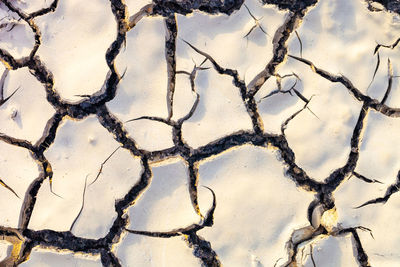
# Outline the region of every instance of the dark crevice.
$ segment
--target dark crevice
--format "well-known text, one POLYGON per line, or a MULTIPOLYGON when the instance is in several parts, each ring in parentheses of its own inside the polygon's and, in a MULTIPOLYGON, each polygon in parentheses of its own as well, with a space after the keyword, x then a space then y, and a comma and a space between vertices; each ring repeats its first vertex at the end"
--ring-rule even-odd
MULTIPOLYGON (((381 183, 355 172, 360 154, 360 147, 368 113, 370 109, 391 117, 400 117, 400 109, 385 105, 392 91, 394 75, 392 64, 388 59, 388 85, 381 101, 362 93, 345 75, 335 75, 315 66, 313 62, 303 58, 303 42, 296 30, 310 9, 316 4, 317 0, 297 1, 261 0, 262 4, 275 6, 288 12, 284 23, 274 32, 272 57, 266 61, 265 67, 246 84, 236 69, 223 67, 210 54, 188 42, 184 41, 194 52, 204 57, 202 63, 191 70, 177 70, 177 60, 176 56, 178 32, 177 14, 185 15, 200 11, 204 13, 229 15, 244 7, 255 23, 244 37, 248 38, 256 28, 268 35, 260 23, 261 18, 256 18, 243 0, 156 0, 144 6, 131 17, 123 0, 110 0, 111 10, 116 22, 117 35, 104 54, 109 69, 102 87, 92 95, 82 95, 81 101, 73 102, 64 100, 54 87, 56 77, 37 54, 41 41, 41 32, 34 19, 56 11, 59 0, 54 0, 44 8, 28 14, 14 6, 13 1, 3 0, 3 5, 8 11, 28 25, 34 36, 34 45, 28 56, 16 59, 6 49, 0 49, 0 58, 6 69, 0 80, 0 106, 11 100, 15 93, 24 93, 16 88, 5 98, 4 93, 5 81, 11 70, 26 68, 43 85, 48 103, 55 109, 55 113, 47 122, 41 137, 35 144, 0 133, 0 141, 28 150, 38 166, 39 175, 33 179, 24 195, 17 228, 0 227, 0 236, 13 245, 12 255, 1 262, 0 266, 15 266, 27 260, 33 248, 38 247, 84 253, 100 256, 102 266, 122 266, 112 247, 121 242, 124 232, 153 237, 166 238, 181 236, 204 266, 222 266, 217 254, 210 243, 198 234, 200 230, 213 226, 216 207, 216 194, 209 188, 213 196, 213 205, 205 215, 201 214, 198 197, 199 165, 212 157, 217 156, 231 149, 246 145, 260 147, 266 150, 277 149, 277 157, 284 167, 286 176, 299 188, 316 195, 306 214, 311 225, 294 231, 287 244, 288 260, 283 266, 295 266, 300 246, 322 236, 337 236, 350 234, 354 243, 355 257, 361 266, 370 266, 367 255, 356 230, 370 230, 364 227, 345 228, 323 225, 320 220, 324 213, 336 211, 334 193, 349 177, 353 176, 367 183, 381 183), (139 179, 115 204, 116 217, 104 237, 97 239, 84 238, 74 235, 71 231, 82 213, 86 188, 86 181, 82 196, 82 206, 69 231, 56 231, 48 229, 36 231, 28 228, 40 189, 48 180, 52 194, 53 169, 44 154, 54 143, 63 120, 70 119, 81 120, 94 114, 100 123, 120 145, 101 164, 97 175, 91 184, 97 181, 106 163, 118 149, 125 149, 134 157, 140 159, 142 170, 139 179), (350 150, 346 163, 332 172, 323 182, 315 181, 296 161, 295 153, 290 146, 284 131, 298 115, 306 109, 318 118, 308 106, 312 97, 300 92, 296 87, 301 78, 295 73, 281 76, 277 69, 289 57, 308 65, 315 74, 334 83, 341 83, 362 106, 350 142, 350 150), (115 62, 126 42, 126 35, 142 18, 151 16, 162 16, 166 25, 165 48, 165 57, 167 68, 167 118, 144 116, 123 122, 107 108, 107 103, 114 99, 118 90, 118 86, 126 71, 121 76, 115 62), (127 229, 129 225, 128 209, 135 205, 143 193, 152 185, 152 163, 161 162, 177 156, 186 163, 188 170, 188 188, 192 205, 201 222, 167 232, 152 232, 127 229), (210 69, 202 66, 210 61, 214 72, 232 78, 232 85, 239 93, 252 124, 252 129, 234 132, 196 148, 191 147, 183 137, 182 129, 184 123, 193 117, 201 100, 196 88, 197 72, 210 69), (281 134, 266 133, 255 96, 270 77, 276 78, 277 88, 258 102, 279 93, 289 93, 304 102, 304 106, 290 116, 281 124, 281 134), (155 121, 171 126, 173 146, 164 150, 149 151, 142 149, 124 128, 124 123, 143 119, 155 121), (186 115, 178 119, 173 119, 176 75, 186 75, 190 82, 191 90, 195 99, 186 115), (300 46, 300 57, 288 54, 288 40, 294 36, 298 39, 300 46), (283 89, 281 82, 286 77, 297 78, 290 88, 283 89), (301 238, 296 234, 305 231, 301 238)), ((389 186, 384 196, 369 201, 356 208, 378 203, 386 203, 393 194, 400 190, 400 171, 395 183, 389 186)), ((371 81, 371 85, 380 65, 379 49, 395 49, 400 42, 400 37, 391 44, 378 44, 374 52, 377 56, 377 63, 371 81)), ((375 1, 382 3, 386 9, 399 13, 397 1, 375 1)), ((7 186, 5 177, 0 183, 7 190, 19 197, 12 187, 7 186)), ((317 265, 313 256, 313 247, 311 243, 310 255, 313 265, 317 265)), ((14 24, 7 31, 14 31, 14 24)))

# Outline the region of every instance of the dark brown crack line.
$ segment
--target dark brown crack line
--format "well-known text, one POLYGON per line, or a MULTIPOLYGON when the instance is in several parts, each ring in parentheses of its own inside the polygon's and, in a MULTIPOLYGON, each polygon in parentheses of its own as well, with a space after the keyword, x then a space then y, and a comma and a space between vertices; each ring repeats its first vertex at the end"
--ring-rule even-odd
POLYGON ((389 58, 388 61, 388 85, 386 91, 382 100, 381 99, 381 104, 385 104, 385 103, 387 100, 391 91, 393 82, 393 69, 392 64, 389 58))
POLYGON ((198 165, 197 163, 189 162, 188 171, 189 169, 189 192, 192 205, 196 213, 202 217, 198 201, 198 188, 199 174, 198 165))
POLYGON ((323 190, 324 193, 330 193, 337 189, 340 184, 348 177, 353 173, 357 165, 359 157, 359 148, 361 143, 362 137, 362 133, 366 126, 367 117, 369 109, 365 103, 361 109, 357 122, 354 128, 350 143, 350 152, 346 164, 342 167, 337 169, 333 172, 326 178, 325 183, 323 190))
POLYGON ((87 180, 88 176, 87 175, 85 179, 84 188, 82 194, 82 204, 80 209, 77 215, 71 225, 69 231, 71 232, 74 226, 81 214, 84 208, 85 200, 85 195, 87 187, 87 180))
POLYGON ((119 260, 114 253, 108 250, 102 250, 100 254, 101 256, 101 261, 103 265, 103 266, 108 267, 118 267, 122 266, 119 260))
POLYGON ((166 30, 165 43, 165 55, 167 66, 168 83, 167 90, 167 103, 168 115, 167 120, 171 119, 173 115, 173 102, 175 89, 176 79, 176 40, 178 28, 177 27, 176 14, 172 14, 165 19, 166 30))
POLYGON ((400 38, 398 38, 393 44, 389 45, 377 44, 376 48, 375 46, 374 54, 378 52, 381 47, 392 49, 396 48, 396 47, 400 42, 400 38))
POLYGON ((58 128, 66 115, 65 113, 61 113, 57 112, 50 118, 46 124, 42 137, 38 140, 34 146, 35 151, 33 152, 39 155, 43 154, 54 142, 58 128))
POLYGON ((368 256, 366 253, 362 245, 361 241, 357 232, 357 228, 349 228, 341 230, 340 230, 338 234, 340 235, 349 233, 352 235, 356 250, 356 258, 361 267, 371 267, 371 264, 370 266, 368 256))
POLYGON ((240 78, 237 70, 226 68, 221 67, 210 55, 200 50, 188 42, 184 40, 185 43, 191 47, 195 51, 203 56, 212 63, 214 68, 219 74, 223 75, 227 75, 232 77, 234 86, 238 88, 243 102, 244 102, 247 111, 251 119, 253 126, 254 131, 258 134, 263 134, 263 123, 260 115, 257 108, 257 105, 253 97, 249 97, 247 94, 247 88, 245 82, 240 78))
POLYGON ((380 55, 378 51, 377 54, 377 61, 375 69, 370 83, 367 88, 367 89, 370 88, 370 87, 372 84, 374 80, 380 65, 380 55))
POLYGON ((140 179, 128 192, 123 198, 116 201, 115 206, 115 210, 117 213, 117 217, 114 221, 110 229, 108 234, 103 238, 103 242, 105 242, 105 244, 109 244, 109 249, 111 249, 111 244, 117 243, 120 240, 122 231, 126 227, 129 222, 126 212, 129 207, 134 205, 146 188, 150 185, 152 177, 152 171, 148 160, 146 156, 142 156, 141 161, 143 170, 140 179))
POLYGON ((143 151, 139 150, 135 142, 132 138, 128 137, 128 133, 124 128, 121 121, 120 121, 113 115, 109 112, 106 106, 101 106, 98 110, 97 116, 100 123, 104 127, 111 133, 113 134, 115 140, 119 142, 123 148, 129 150, 132 155, 137 156, 141 156, 143 153, 143 151))
POLYGON ((167 17, 174 13, 178 13, 184 15, 189 14, 196 10, 202 11, 211 14, 216 14, 223 13, 229 15, 240 8, 245 0, 228 0, 230 1, 222 0, 153 0, 153 14, 161 15, 167 17))
POLYGON ((303 51, 302 53, 303 49, 303 45, 300 37, 296 29, 295 32, 297 38, 299 42, 300 50, 299 52, 300 54, 301 59, 303 56, 302 57, 303 51))
POLYGON ((2 75, 0 81, 0 107, 4 104, 18 91, 20 87, 19 87, 12 92, 8 97, 4 98, 4 87, 5 81, 9 73, 9 69, 5 69, 5 70, 2 75))
POLYGON ((301 11, 289 14, 289 15, 283 24, 277 30, 273 38, 273 57, 269 62, 264 69, 253 78, 248 85, 247 97, 252 99, 255 95, 263 85, 271 76, 275 75, 278 66, 285 60, 287 53, 287 43, 292 32, 297 28, 300 23, 306 12, 305 9, 301 11))
MULTIPOLYGON (((296 112, 293 114, 282 123, 281 128, 281 134, 284 135, 285 135, 285 131, 287 127, 287 126, 291 120, 292 120, 304 110, 307 108, 309 109, 308 106, 311 100, 311 97, 308 101, 308 99, 305 99, 306 102, 304 106, 296 112)), ((311 109, 310 111, 312 112, 311 109)), ((297 93, 297 90, 296 91, 297 93)))
POLYGON ((366 202, 361 205, 356 207, 356 208, 360 208, 368 205, 381 203, 384 204, 387 202, 392 195, 392 194, 397 193, 400 189, 400 170, 397 175, 396 182, 388 187, 384 197, 381 197, 370 200, 366 202))
POLYGON ((14 145, 20 147, 25 148, 31 151, 32 152, 34 152, 35 148, 34 147, 29 141, 21 139, 19 139, 0 133, 0 140, 11 145, 14 145))
POLYGON ((319 1, 315 0, 267 0, 260 0, 265 4, 276 5, 279 9, 288 10, 294 12, 306 9, 307 8, 314 5, 319 1))
MULTIPOLYGON (((20 219, 18 225, 19 229, 27 229, 30 221, 35 204, 37 195, 42 185, 46 178, 49 178, 50 184, 51 187, 51 181, 53 174, 52 169, 50 164, 42 154, 37 160, 38 166, 39 164, 39 169, 40 173, 38 177, 32 181, 27 190, 25 196, 22 207, 20 213, 20 219)), ((50 187, 50 188, 52 192, 52 188, 50 187)))
POLYGON ((353 175, 359 179, 365 182, 370 183, 377 183, 384 184, 380 181, 375 179, 370 179, 354 171, 353 170, 353 175))
POLYGON ((255 23, 243 38, 247 38, 257 27, 266 35, 268 35, 267 33, 259 22, 262 18, 258 19, 252 14, 250 10, 246 4, 244 4, 245 7, 249 14, 253 19, 255 23))
MULTIPOLYGON (((279 74, 275 74, 276 79, 277 89, 270 92, 270 93, 263 97, 262 96, 258 102, 260 102, 264 99, 268 98, 276 94, 280 93, 284 94, 288 93, 293 96, 292 91, 294 92, 296 86, 298 81, 300 80, 298 76, 299 75, 292 73, 294 74, 290 74, 282 76, 279 74), (282 79, 290 77, 295 75, 296 79, 294 83, 289 89, 283 90, 282 87, 282 79)), ((296 90, 299 93, 296 93, 296 95, 301 94, 296 90)), ((303 95, 302 97, 305 99, 303 95)), ((307 100, 304 102, 308 102, 307 100)))
POLYGON ((205 240, 196 233, 206 227, 212 227, 214 214, 217 205, 216 198, 214 191, 210 187, 205 187, 210 190, 213 196, 213 203, 202 222, 203 223, 197 224, 193 224, 184 228, 180 228, 167 232, 155 232, 141 231, 126 229, 125 230, 130 233, 147 236, 154 237, 165 238, 169 238, 179 236, 183 236, 189 247, 193 249, 193 254, 202 261, 202 266, 209 267, 214 267, 221 266, 221 264, 216 253, 212 248, 210 242, 205 240))
POLYGON ((101 163, 100 168, 95 178, 89 185, 90 186, 96 182, 100 176, 102 172, 104 166, 111 157, 118 151, 121 146, 118 146, 105 160, 101 163))
MULTIPOLYGON (((35 17, 39 16, 55 11, 56 8, 58 3, 58 0, 53 1, 49 8, 44 8, 30 14, 29 15, 25 13, 21 10, 13 6, 13 4, 9 1, 11 0, 4 0, 3 2, 7 7, 10 10, 15 13, 27 23, 31 29, 34 34, 35 43, 33 49, 32 49, 28 58, 29 58, 30 61, 36 54, 41 44, 41 34, 39 29, 37 25, 35 24, 34 19, 35 17)), ((18 64, 9 64, 14 61, 7 62, 13 69, 18 68, 24 66, 26 66, 27 61, 26 59, 22 59, 23 63, 19 67, 18 64)))
POLYGON ((41 9, 37 11, 33 12, 27 16, 29 17, 27 18, 35 18, 55 11, 57 7, 59 0, 54 0, 50 5, 49 7, 41 9))
POLYGON ((0 180, 0 185, 2 186, 11 192, 18 198, 20 199, 19 195, 10 187, 1 179, 0 180))
MULTIPOLYGON (((353 241, 355 245, 355 257, 360 266, 365 267, 370 267, 368 256, 365 251, 362 245, 361 241, 357 232, 358 229, 370 232, 373 239, 373 236, 371 230, 365 227, 361 226, 347 228, 341 229, 336 229, 332 232, 328 232, 322 225, 318 228, 313 230, 311 233, 307 234, 302 238, 295 242, 293 242, 292 238, 296 231, 296 229, 293 233, 290 239, 287 244, 289 258, 287 262, 283 266, 287 267, 298 266, 296 258, 299 251, 299 247, 307 242, 310 242, 318 237, 322 235, 326 235, 336 237, 344 235, 351 234, 353 241)), ((316 264, 311 251, 310 256, 314 264, 316 264)), ((311 242, 309 246, 312 246, 311 242)))
POLYGON ((285 267, 290 267, 297 266, 297 262, 296 258, 298 254, 298 249, 303 243, 312 241, 312 240, 321 235, 323 235, 327 234, 327 233, 326 229, 322 226, 320 226, 320 227, 316 229, 296 242, 295 241, 294 243, 292 239, 296 231, 296 229, 293 233, 286 245, 289 257, 288 256, 288 261, 282 265, 280 266, 285 267))
POLYGON ((340 83, 348 89, 349 93, 355 97, 359 101, 365 103, 368 107, 377 111, 384 115, 391 117, 400 117, 400 108, 393 108, 389 107, 380 101, 372 98, 364 94, 358 89, 353 85, 349 79, 342 75, 334 75, 326 71, 315 66, 311 61, 291 55, 287 55, 290 57, 297 60, 302 62, 311 67, 312 71, 324 78, 334 83, 340 83))
MULTIPOLYGON (((98 254, 104 251, 111 251, 112 244, 117 243, 121 236, 123 230, 129 221, 126 216, 126 209, 135 202, 149 184, 152 176, 150 167, 146 158, 142 158, 142 165, 144 169, 141 175, 141 178, 137 184, 121 199, 116 201, 115 208, 117 213, 117 217, 114 222, 108 233, 104 238, 96 239, 87 239, 74 236, 70 231, 66 232, 59 232, 51 230, 45 230, 35 231, 25 228, 22 232, 23 236, 33 241, 35 246, 48 247, 58 249, 66 249, 75 252, 82 252, 92 254, 98 254)), ((40 188, 36 184, 35 188, 40 188)))

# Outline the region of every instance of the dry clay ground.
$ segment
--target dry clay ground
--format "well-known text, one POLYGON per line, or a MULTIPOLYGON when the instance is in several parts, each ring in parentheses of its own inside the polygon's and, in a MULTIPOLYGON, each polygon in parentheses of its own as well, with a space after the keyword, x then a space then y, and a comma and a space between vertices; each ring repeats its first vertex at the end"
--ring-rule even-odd
POLYGON ((292 1, 264 0, 182 0, 124 1, 120 0, 66 1, 42 1, 2 0, 0 4, 0 57, 1 61, 0 100, 0 266, 345 266, 396 266, 400 264, 398 225, 400 201, 399 141, 400 125, 399 57, 400 27, 399 1, 321 0, 292 1))

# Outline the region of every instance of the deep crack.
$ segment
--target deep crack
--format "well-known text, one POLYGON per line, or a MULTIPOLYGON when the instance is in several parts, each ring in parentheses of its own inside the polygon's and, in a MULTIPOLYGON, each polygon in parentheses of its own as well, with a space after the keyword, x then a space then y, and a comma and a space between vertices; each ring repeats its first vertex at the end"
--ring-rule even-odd
MULTIPOLYGON (((47 102, 57 111, 47 122, 42 135, 35 144, 1 133, 0 141, 29 151, 32 159, 36 162, 39 173, 28 186, 24 196, 20 196, 7 183, 6 177, 0 179, 0 185, 19 198, 23 197, 18 226, 14 228, 0 226, 0 237, 13 245, 11 254, 1 262, 0 266, 16 266, 27 260, 35 247, 83 253, 99 256, 103 266, 123 266, 113 248, 122 241, 125 232, 157 238, 167 238, 181 236, 203 266, 222 266, 221 261, 211 243, 198 234, 201 229, 213 227, 217 196, 211 187, 207 187, 213 196, 212 206, 205 215, 201 213, 199 197, 199 166, 204 162, 233 148, 250 145, 268 150, 277 149, 277 155, 285 170, 285 174, 299 188, 314 195, 315 199, 309 206, 307 214, 309 225, 292 231, 287 243, 287 261, 281 266, 297 266, 297 255, 304 252, 299 246, 310 244, 309 256, 314 267, 319 265, 314 257, 313 243, 318 237, 350 235, 354 243, 355 257, 360 266, 370 266, 369 259, 357 230, 369 231, 373 237, 370 229, 362 226, 346 227, 333 223, 337 215, 334 192, 352 176, 368 183, 382 183, 378 180, 369 178, 355 171, 359 159, 363 131, 366 127, 368 114, 371 109, 389 117, 400 117, 400 108, 389 107, 386 103, 392 91, 395 75, 392 61, 388 60, 387 87, 381 101, 360 91, 345 75, 335 75, 317 66, 303 55, 303 41, 297 30, 308 12, 317 4, 317 0, 301 1, 261 1, 265 5, 273 5, 288 12, 282 25, 276 29, 272 42, 272 56, 261 70, 247 83, 240 77, 238 69, 223 67, 205 47, 201 49, 178 35, 178 16, 201 12, 210 15, 223 14, 227 17, 243 7, 255 23, 243 37, 248 38, 256 28, 269 35, 243 0, 220 1, 188 0, 154 0, 140 9, 136 14, 129 16, 128 7, 123 0, 110 0, 111 10, 116 22, 117 34, 105 53, 108 71, 102 87, 91 95, 78 95, 83 98, 76 102, 66 101, 55 88, 55 76, 38 54, 42 41, 42 35, 35 18, 57 11, 59 1, 55 0, 46 7, 28 14, 16 6, 14 1, 4 0, 2 7, 28 25, 34 36, 34 44, 27 57, 16 58, 6 49, 0 48, 0 58, 5 68, 0 80, 0 107, 17 94, 24 94, 17 87, 5 98, 6 79, 15 70, 26 68, 30 73, 44 88, 47 102), (291 122, 306 109, 319 119, 310 107, 312 96, 296 88, 301 81, 299 74, 279 75, 278 69, 288 57, 309 66, 315 74, 333 83, 340 83, 362 106, 349 143, 350 150, 345 165, 336 168, 322 183, 311 176, 296 161, 295 153, 289 143, 285 131, 291 122), (61 198, 53 189, 53 171, 51 163, 44 154, 54 145, 61 124, 66 120, 82 120, 91 115, 95 115, 100 125, 108 131, 119 145, 101 164, 93 181, 88 181, 87 175, 82 192, 82 205, 68 231, 36 230, 30 228, 31 219, 40 189, 48 179, 51 192, 61 198), (127 71, 120 75, 116 61, 127 41, 126 37, 144 17, 163 17, 165 28, 165 39, 164 48, 167 73, 166 99, 167 117, 143 116, 122 122, 106 105, 116 97, 120 83, 127 71), (128 229, 130 220, 128 210, 136 204, 141 196, 152 184, 152 164, 165 162, 177 156, 187 164, 187 185, 191 204, 201 222, 169 231, 143 231, 128 229), (239 94, 251 123, 251 130, 240 130, 223 136, 196 148, 192 147, 184 138, 183 125, 194 116, 201 100, 198 92, 196 79, 200 71, 215 71, 218 75, 229 76, 232 80, 232 84, 239 94), (86 189, 98 181, 106 162, 121 148, 128 151, 131 156, 140 160, 142 171, 138 180, 123 196, 115 201, 116 216, 106 234, 98 239, 80 237, 71 233, 84 208, 86 189), (128 132, 124 125, 137 120, 151 120, 171 127, 173 146, 162 150, 149 151, 142 148, 128 132), (267 98, 273 97, 278 94, 289 94, 297 98, 305 104, 282 122, 280 134, 273 134, 265 124, 259 110, 258 104, 267 98), (190 91, 196 98, 185 115, 177 120, 174 116, 174 98, 176 91, 177 75, 187 76, 190 83, 190 91), (195 64, 192 70, 177 70, 177 43, 179 39, 204 59, 199 65, 195 64), (277 88, 257 101, 256 96, 263 86, 271 77, 276 79, 277 88), (298 56, 288 54, 289 38, 297 38, 300 47, 298 56), (284 89, 281 81, 286 78, 296 79, 290 87, 284 89), (206 66, 209 62, 212 68, 206 66)), ((370 200, 356 208, 360 208, 371 204, 386 203, 392 195, 400 190, 400 170, 396 182, 388 187, 384 196, 370 200)), ((389 44, 378 44, 373 52, 378 58, 369 87, 373 82, 380 66, 380 49, 397 49, 400 38, 389 44)), ((398 12, 398 6, 395 1, 375 1, 384 3, 386 9, 398 12)), ((13 31, 18 22, 0 23, 0 30, 13 31)))

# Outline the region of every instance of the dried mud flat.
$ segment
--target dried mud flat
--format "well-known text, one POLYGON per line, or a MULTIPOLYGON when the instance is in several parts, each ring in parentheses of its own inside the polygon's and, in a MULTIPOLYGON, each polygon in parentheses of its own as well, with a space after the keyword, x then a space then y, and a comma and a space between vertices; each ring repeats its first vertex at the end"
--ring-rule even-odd
POLYGON ((86 3, 79 1, 41 1, 1 0, 0 5, 0 180, 0 266, 330 266, 396 266, 400 263, 397 210, 400 206, 399 133, 400 5, 399 1, 321 0, 295 1, 261 0, 161 0, 145 1, 97 0, 86 3))

